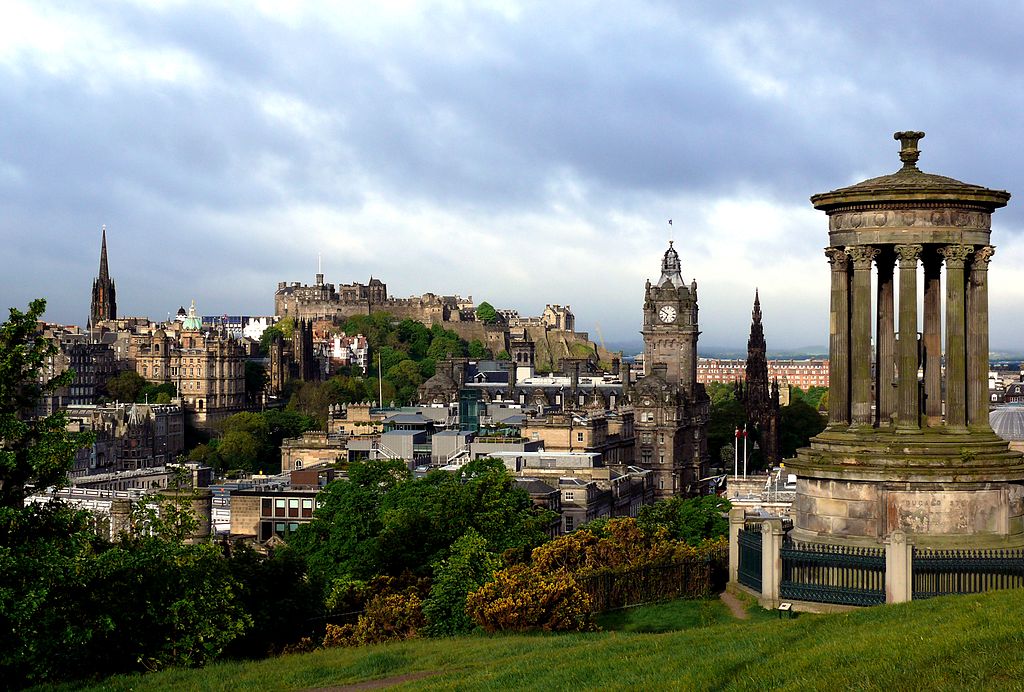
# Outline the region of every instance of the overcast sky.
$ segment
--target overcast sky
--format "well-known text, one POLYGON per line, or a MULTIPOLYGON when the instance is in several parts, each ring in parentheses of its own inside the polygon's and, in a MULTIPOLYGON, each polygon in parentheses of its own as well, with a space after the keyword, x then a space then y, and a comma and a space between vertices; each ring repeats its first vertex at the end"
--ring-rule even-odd
POLYGON ((1024 350, 1024 322, 1018 315, 1024 293, 1024 194, 1022 41, 1023 11, 1019 3, 747 2, 335 2, 59 2, 6 0, 0 7, 0 295, 5 308, 46 296, 51 320, 84 324, 104 223, 120 313, 163 318, 194 298, 201 313, 268 314, 278 280, 312 282, 320 252, 328 282, 385 280, 391 295, 458 294, 536 316, 547 303, 571 304, 579 327, 614 343, 637 339, 645 280, 658 278, 660 257, 672 238, 682 258, 684 278, 698 281, 702 347, 745 345, 754 287, 760 287, 769 349, 826 345, 829 289, 826 216, 810 207, 808 196, 900 168, 894 130, 923 129, 921 169, 1020 194, 993 217, 992 348, 1024 350))

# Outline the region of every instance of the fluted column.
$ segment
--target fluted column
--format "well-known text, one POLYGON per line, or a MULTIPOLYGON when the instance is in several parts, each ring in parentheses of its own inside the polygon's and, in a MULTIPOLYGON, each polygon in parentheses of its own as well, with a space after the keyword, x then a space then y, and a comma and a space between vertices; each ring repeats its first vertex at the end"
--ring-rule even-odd
POLYGON ((869 246, 854 246, 846 249, 853 263, 853 268, 850 333, 851 337, 851 388, 851 423, 859 426, 870 425, 872 421, 871 372, 871 267, 879 253, 879 249, 869 246))
POLYGON ((897 426, 904 429, 918 429, 920 424, 918 385, 919 358, 917 338, 917 265, 922 249, 921 245, 899 245, 895 247, 899 260, 899 346, 897 426))
POLYGON ((850 421, 850 411, 849 388, 850 368, 849 351, 850 341, 849 324, 849 258, 842 248, 826 248, 825 252, 831 267, 830 343, 829 380, 829 425, 848 425, 850 421))
POLYGON ((889 426, 896 407, 896 391, 893 385, 894 381, 895 361, 894 292, 893 287, 894 271, 893 264, 895 255, 890 247, 880 252, 876 261, 877 267, 876 360, 875 398, 876 410, 876 421, 879 426, 889 426))
POLYGON ((966 425, 966 325, 965 263, 973 248, 969 246, 957 245, 948 245, 941 248, 940 252, 945 259, 947 269, 946 294, 946 347, 945 351, 946 371, 946 399, 945 422, 946 426, 953 429, 963 429, 966 425))
POLYGON ((981 246, 976 248, 971 266, 967 291, 968 306, 967 313, 967 371, 968 425, 972 428, 990 430, 988 397, 989 335, 987 280, 988 264, 996 248, 989 246, 981 246))
POLYGON ((941 360, 941 306, 942 302, 940 276, 942 257, 934 249, 921 255, 924 268, 924 295, 922 341, 924 352, 924 412, 929 426, 938 426, 942 425, 941 360))

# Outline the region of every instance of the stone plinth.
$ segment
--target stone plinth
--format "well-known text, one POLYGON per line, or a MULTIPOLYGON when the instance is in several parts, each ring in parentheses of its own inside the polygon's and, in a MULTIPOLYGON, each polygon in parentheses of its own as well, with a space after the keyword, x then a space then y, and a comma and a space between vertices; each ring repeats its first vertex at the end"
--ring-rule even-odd
POLYGON ((906 533, 918 547, 1007 547, 1024 545, 1024 456, 1008 449, 1006 443, 991 433, 928 432, 911 435, 878 431, 871 433, 826 431, 812 440, 811 447, 798 451, 798 458, 787 463, 787 468, 798 475, 794 514, 794 539, 813 542, 834 542, 874 545, 898 530, 906 533))

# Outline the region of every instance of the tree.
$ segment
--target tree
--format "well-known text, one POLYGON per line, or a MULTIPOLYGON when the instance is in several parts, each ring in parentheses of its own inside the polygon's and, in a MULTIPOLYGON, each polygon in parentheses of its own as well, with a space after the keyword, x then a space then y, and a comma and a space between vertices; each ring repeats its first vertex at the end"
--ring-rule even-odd
POLYGON ((11 307, 8 321, 0 325, 0 506, 21 508, 30 485, 40 488, 65 486, 76 450, 91 443, 91 435, 68 432, 66 416, 61 412, 42 418, 34 416, 35 405, 43 395, 72 382, 76 374, 70 369, 52 378, 46 376, 47 359, 57 354, 57 344, 39 335, 37 324, 45 309, 45 300, 33 300, 25 314, 11 307))
POLYGON ((726 536, 728 532, 728 523, 727 514, 731 506, 729 501, 716 495, 708 495, 698 498, 671 498, 659 501, 652 505, 642 507, 637 517, 637 524, 648 533, 656 532, 659 527, 666 529, 670 538, 686 542, 694 547, 706 540, 726 536))
POLYGON ((489 551, 486 540, 474 529, 470 528, 452 545, 450 557, 441 561, 436 567, 429 597, 423 604, 423 609, 428 625, 427 631, 434 636, 451 636, 470 632, 476 626, 466 612, 467 595, 492 579, 494 571, 501 565, 498 557, 489 551))
POLYGON ((133 402, 137 401, 144 388, 148 385, 148 382, 134 370, 125 370, 108 379, 105 385, 106 390, 112 399, 121 402, 133 402))
POLYGON ((491 352, 479 339, 473 339, 468 344, 467 350, 469 357, 477 359, 487 359, 492 356, 491 352))
POLYGON ((796 399, 787 406, 781 408, 780 415, 780 452, 783 458, 791 458, 795 456, 796 450, 809 444, 810 438, 820 433, 826 426, 826 422, 823 416, 813 407, 801 399, 796 399))
POLYGON ((476 311, 477 319, 485 324, 494 324, 498 319, 498 314, 494 307, 488 302, 484 301, 477 307, 476 311))
POLYGON ((745 421, 745 414, 742 404, 733 396, 723 396, 718 403, 712 402, 708 427, 708 448, 710 458, 714 460, 720 458, 722 448, 726 445, 735 442, 735 428, 742 428, 745 421))
POLYGON ((259 403, 261 395, 269 381, 269 377, 265 367, 258 362, 246 360, 244 373, 246 401, 251 405, 255 405, 259 403))

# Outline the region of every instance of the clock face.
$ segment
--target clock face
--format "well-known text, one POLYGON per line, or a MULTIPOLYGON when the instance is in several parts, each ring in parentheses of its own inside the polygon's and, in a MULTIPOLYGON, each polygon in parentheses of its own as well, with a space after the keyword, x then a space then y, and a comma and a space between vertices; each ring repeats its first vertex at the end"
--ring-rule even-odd
POLYGON ((670 323, 674 322, 677 316, 676 309, 672 306, 663 306, 659 312, 659 316, 662 322, 666 323, 670 323))

